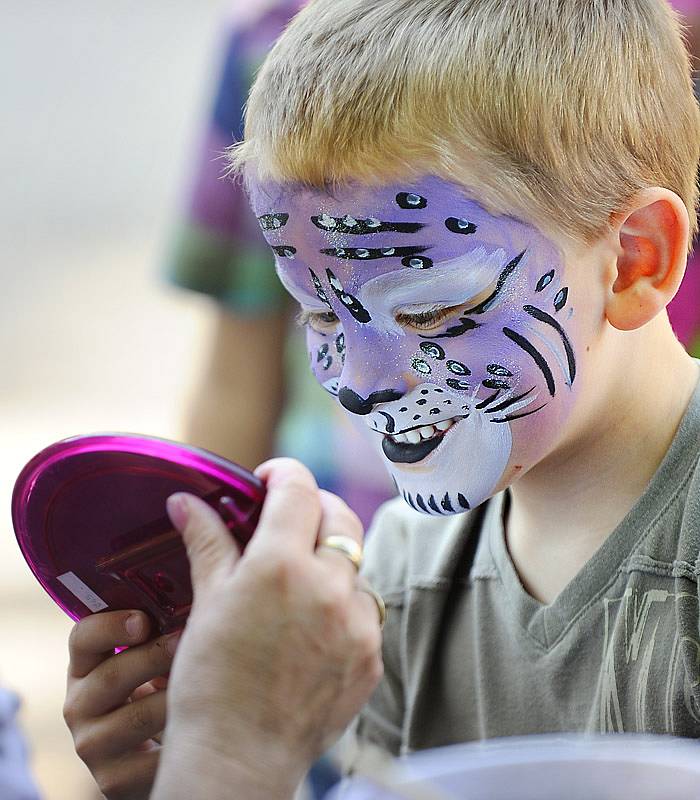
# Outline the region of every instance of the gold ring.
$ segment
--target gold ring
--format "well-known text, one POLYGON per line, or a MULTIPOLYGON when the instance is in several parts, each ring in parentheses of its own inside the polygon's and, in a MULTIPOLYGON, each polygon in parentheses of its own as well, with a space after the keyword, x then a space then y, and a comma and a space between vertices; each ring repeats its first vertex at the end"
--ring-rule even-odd
POLYGON ((382 597, 369 583, 364 577, 359 577, 357 586, 358 590, 369 594, 375 602, 379 616, 379 622, 380 630, 384 628, 387 616, 387 612, 385 603, 382 597))
POLYGON ((346 557, 353 565, 358 572, 362 564, 363 556, 362 546, 355 540, 349 536, 339 535, 331 535, 321 541, 317 549, 329 549, 340 553, 346 557))

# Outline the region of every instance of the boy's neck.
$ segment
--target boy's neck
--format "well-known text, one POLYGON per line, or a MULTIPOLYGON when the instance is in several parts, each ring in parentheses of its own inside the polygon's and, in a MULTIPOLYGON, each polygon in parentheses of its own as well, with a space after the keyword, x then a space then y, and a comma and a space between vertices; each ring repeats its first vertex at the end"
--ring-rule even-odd
POLYGON ((600 409, 574 438, 531 470, 513 486, 506 538, 511 557, 525 587, 532 596, 544 603, 550 603, 580 570, 631 509, 644 491, 670 446, 700 375, 696 364, 684 351, 673 335, 667 322, 654 328, 639 336, 631 336, 619 374, 608 380, 605 392, 599 396, 600 409))

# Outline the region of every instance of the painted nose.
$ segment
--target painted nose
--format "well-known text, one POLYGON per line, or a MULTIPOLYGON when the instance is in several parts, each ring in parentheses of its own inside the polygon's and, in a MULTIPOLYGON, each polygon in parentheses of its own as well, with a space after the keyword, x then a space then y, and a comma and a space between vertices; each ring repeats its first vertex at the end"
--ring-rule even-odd
POLYGON ((375 404, 384 403, 400 399, 403 395, 402 393, 387 389, 373 392, 365 399, 348 387, 342 387, 338 394, 338 398, 342 406, 353 414, 360 415, 368 415, 373 411, 375 404))

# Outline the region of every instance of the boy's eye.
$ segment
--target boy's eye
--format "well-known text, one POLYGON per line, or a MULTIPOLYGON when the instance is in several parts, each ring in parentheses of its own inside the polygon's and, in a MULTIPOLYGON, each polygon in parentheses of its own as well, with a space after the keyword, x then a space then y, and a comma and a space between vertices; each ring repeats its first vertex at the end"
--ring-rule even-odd
POLYGON ((302 311, 299 315, 297 319, 298 324, 302 326, 307 325, 316 331, 324 333, 332 330, 338 325, 339 320, 336 314, 331 311, 302 311))
POLYGON ((445 321, 455 314, 458 308, 452 307, 438 307, 414 313, 404 312, 400 312, 395 315, 395 319, 401 326, 423 331, 435 329, 442 325, 445 321))

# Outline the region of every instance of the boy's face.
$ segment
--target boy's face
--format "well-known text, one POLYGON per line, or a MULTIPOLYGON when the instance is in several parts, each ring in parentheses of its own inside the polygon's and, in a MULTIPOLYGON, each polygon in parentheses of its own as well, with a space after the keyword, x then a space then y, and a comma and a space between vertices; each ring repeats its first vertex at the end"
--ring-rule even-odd
POLYGON ((575 303, 560 250, 534 227, 509 217, 493 217, 455 185, 431 176, 409 185, 374 187, 347 185, 333 195, 288 184, 254 184, 250 197, 266 239, 275 252, 280 279, 303 309, 311 368, 320 384, 350 412, 365 421, 402 496, 415 509, 434 515, 458 513, 475 506, 528 470, 553 448, 573 407, 577 362, 575 303))

